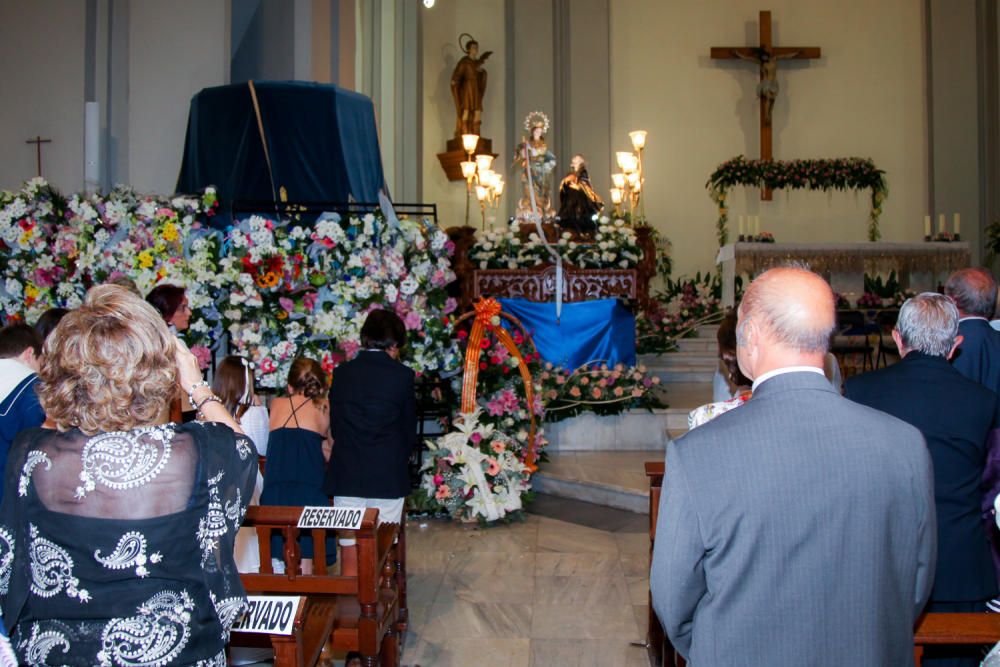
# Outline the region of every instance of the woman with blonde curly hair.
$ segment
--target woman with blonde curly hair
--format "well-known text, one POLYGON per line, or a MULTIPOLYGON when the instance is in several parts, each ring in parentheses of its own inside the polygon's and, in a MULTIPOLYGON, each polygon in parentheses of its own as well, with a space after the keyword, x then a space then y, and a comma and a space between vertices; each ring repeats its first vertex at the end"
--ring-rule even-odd
POLYGON ((165 322, 149 304, 120 286, 106 285, 91 289, 83 306, 67 315, 45 343, 38 396, 54 429, 30 429, 19 434, 12 447, 4 481, 5 495, 0 511, 0 604, 20 661, 27 664, 92 665, 225 665, 224 648, 230 627, 247 604, 233 559, 233 542, 254 485, 257 452, 202 378, 196 358, 170 334, 165 322), (166 407, 178 388, 187 394, 201 421, 183 425, 165 422, 166 407))

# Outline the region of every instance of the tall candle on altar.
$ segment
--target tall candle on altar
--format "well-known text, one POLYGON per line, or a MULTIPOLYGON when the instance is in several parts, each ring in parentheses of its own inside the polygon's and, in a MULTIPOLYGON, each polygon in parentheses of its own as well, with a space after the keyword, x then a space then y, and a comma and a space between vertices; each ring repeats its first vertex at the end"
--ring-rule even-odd
POLYGON ((954 234, 959 236, 960 232, 960 214, 956 212, 953 217, 954 227, 954 234))
POLYGON ((930 237, 932 233, 931 220, 931 215, 924 215, 924 225, 925 237, 930 237))
POLYGON ((744 236, 744 215, 739 215, 738 218, 738 226, 739 234, 740 236, 744 236))
POLYGON ((938 233, 944 233, 946 221, 945 214, 939 214, 938 227, 938 233))

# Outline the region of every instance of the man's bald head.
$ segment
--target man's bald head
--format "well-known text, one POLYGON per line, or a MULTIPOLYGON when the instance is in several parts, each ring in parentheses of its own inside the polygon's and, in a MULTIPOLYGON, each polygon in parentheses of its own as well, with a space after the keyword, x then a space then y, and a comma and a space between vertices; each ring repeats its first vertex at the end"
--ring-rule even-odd
POLYGON ((991 272, 983 268, 965 268, 954 272, 949 277, 945 286, 945 294, 952 298, 959 310, 961 316, 977 316, 989 319, 993 318, 997 303, 997 284, 991 272))
POLYGON ((748 323, 753 323, 768 345, 803 354, 825 354, 828 349, 830 336, 835 326, 835 301, 831 288, 824 279, 807 269, 795 267, 782 267, 766 271, 751 283, 744 296, 739 310, 740 328, 744 332, 748 323))

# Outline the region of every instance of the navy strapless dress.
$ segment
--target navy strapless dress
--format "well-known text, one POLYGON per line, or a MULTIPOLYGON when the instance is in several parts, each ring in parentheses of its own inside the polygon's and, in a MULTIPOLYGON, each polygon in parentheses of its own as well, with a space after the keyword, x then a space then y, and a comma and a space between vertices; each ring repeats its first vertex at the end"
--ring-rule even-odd
MULTIPOLYGON (((330 500, 323 490, 326 463, 322 451, 323 436, 314 431, 302 428, 283 427, 271 432, 269 436, 263 487, 260 499, 260 505, 285 506, 300 506, 304 505, 321 506, 330 505, 330 500)), ((313 558, 312 536, 299 536, 302 558, 313 558)), ((272 557, 280 558, 283 548, 283 537, 274 534, 271 541, 272 557)), ((336 559, 335 540, 332 536, 327 538, 327 562, 332 563, 336 559)))

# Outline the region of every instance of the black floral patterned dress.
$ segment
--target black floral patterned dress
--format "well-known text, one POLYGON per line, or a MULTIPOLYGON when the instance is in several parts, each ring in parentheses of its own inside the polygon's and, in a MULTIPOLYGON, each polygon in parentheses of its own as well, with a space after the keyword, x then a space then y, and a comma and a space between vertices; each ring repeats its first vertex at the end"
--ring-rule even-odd
POLYGON ((0 605, 19 659, 30 665, 99 665, 103 666, 226 665, 224 650, 230 628, 247 604, 233 558, 234 540, 254 487, 258 457, 251 441, 221 424, 190 423, 147 427, 89 437, 79 431, 26 430, 14 441, 6 469, 3 504, 0 508, 0 605))

